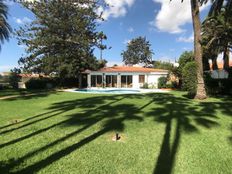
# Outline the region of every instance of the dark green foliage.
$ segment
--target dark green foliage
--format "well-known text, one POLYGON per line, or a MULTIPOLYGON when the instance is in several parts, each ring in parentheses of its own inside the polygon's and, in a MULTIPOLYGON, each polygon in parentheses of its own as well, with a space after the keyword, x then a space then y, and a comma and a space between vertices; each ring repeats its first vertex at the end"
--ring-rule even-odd
POLYGON ((93 65, 92 63, 92 68, 90 69, 94 70, 98 70, 106 66, 107 62, 106 60, 97 60, 93 65))
POLYGON ((188 62, 194 62, 194 55, 192 51, 186 51, 182 53, 178 61, 179 65, 178 67, 173 67, 171 71, 172 71, 173 74, 179 78, 179 88, 183 88, 182 83, 183 85, 183 69, 188 62))
POLYGON ((57 87, 61 88, 65 88, 78 87, 78 78, 71 77, 69 78, 59 78, 55 77, 57 78, 33 78, 26 82, 26 88, 29 89, 44 89, 57 88, 57 87))
POLYGON ((18 87, 18 83, 20 80, 19 73, 20 75, 21 71, 22 70, 15 68, 13 70, 12 68, 9 78, 9 83, 11 87, 12 85, 12 88, 17 89, 18 87))
POLYGON ((160 77, 158 80, 158 86, 159 90, 161 88, 166 88, 167 84, 167 77, 160 77))
POLYGON ((94 47, 106 48, 101 44, 102 40, 106 38, 103 33, 96 30, 97 25, 96 21, 102 19, 96 11, 99 6, 99 1, 85 1, 81 0, 63 1, 52 0, 50 1, 40 1, 22 2, 23 6, 33 12, 36 17, 34 21, 17 31, 16 34, 19 40, 19 43, 27 46, 26 50, 28 54, 20 59, 19 62, 22 67, 26 72, 30 72, 50 74, 51 73, 56 74, 61 78, 77 77, 80 72, 85 70, 98 68, 98 62, 93 54, 94 47))
POLYGON ((221 94, 226 95, 231 95, 232 93, 232 80, 231 78, 227 79, 213 79, 210 75, 209 73, 205 73, 205 78, 204 76, 206 87, 207 93, 211 95, 221 94))
POLYGON ((71 78, 71 77, 69 78, 56 78, 52 79, 55 81, 55 85, 58 87, 65 88, 80 87, 78 85, 78 78, 73 78, 75 77, 71 78))
POLYGON ((191 95, 195 95, 196 91, 197 83, 197 72, 196 74, 197 68, 197 64, 194 62, 189 62, 184 66, 183 71, 183 84, 182 89, 188 91, 188 94, 191 95))
POLYGON ((158 69, 162 69, 171 71, 173 68, 173 64, 169 62, 158 61, 154 61, 153 66, 154 68, 158 69))
POLYGON ((148 83, 144 83, 142 87, 142 88, 146 89, 150 88, 149 87, 148 83))
POLYGON ((178 67, 172 69, 172 71, 181 81, 182 77, 182 73, 184 72, 182 72, 185 65, 189 62, 193 62, 194 60, 194 55, 192 51, 186 51, 182 53, 178 61, 179 65, 178 67))
POLYGON ((194 53, 191 51, 186 51, 182 53, 178 61, 179 65, 179 67, 178 67, 180 72, 182 73, 184 66, 189 62, 195 61, 194 60, 194 53))
POLYGON ((53 88, 58 85, 57 84, 57 83, 54 79, 46 78, 33 78, 31 79, 25 83, 27 89, 42 89, 53 88))
MULTIPOLYGON (((203 55, 207 60, 209 59, 213 59, 211 60, 217 59, 218 54, 223 53, 224 66, 223 68, 227 70, 229 67, 229 50, 232 46, 232 1, 224 0, 215 0, 213 4, 206 19, 204 21, 202 25, 202 37, 203 55)), ((214 64, 213 69, 217 69, 217 65, 216 67, 214 64)))
MULTIPOLYGON (((4 4, 3 0, 0 0, 0 42, 2 43, 5 41, 3 40, 8 40, 10 36, 10 34, 12 30, 10 26, 7 22, 8 12, 8 7, 4 4)), ((1 50, 1 46, 0 44, 0 48, 1 50)))
POLYGON ((126 65, 128 64, 132 65, 142 63, 146 65, 147 66, 152 63, 152 56, 153 52, 150 47, 151 47, 151 44, 147 41, 145 37, 139 37, 134 39, 133 39, 128 43, 126 51, 123 51, 121 55, 122 55, 123 59, 123 61, 126 65))

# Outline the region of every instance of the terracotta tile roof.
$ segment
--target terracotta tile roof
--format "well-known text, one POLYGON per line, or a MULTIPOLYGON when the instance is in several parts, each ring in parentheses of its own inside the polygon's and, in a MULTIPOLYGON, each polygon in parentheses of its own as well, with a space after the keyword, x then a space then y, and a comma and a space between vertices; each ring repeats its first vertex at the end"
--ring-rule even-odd
POLYGON ((124 66, 115 66, 113 67, 106 67, 99 70, 98 72, 140 72, 144 73, 159 72, 168 72, 168 70, 159 69, 149 68, 140 67, 124 66))
MULTIPOLYGON (((218 68, 219 69, 223 69, 224 64, 223 61, 219 61, 221 62, 217 62, 218 68)), ((229 63, 229 67, 232 67, 232 59, 229 63)), ((212 63, 210 63, 210 68, 212 71, 212 63)))

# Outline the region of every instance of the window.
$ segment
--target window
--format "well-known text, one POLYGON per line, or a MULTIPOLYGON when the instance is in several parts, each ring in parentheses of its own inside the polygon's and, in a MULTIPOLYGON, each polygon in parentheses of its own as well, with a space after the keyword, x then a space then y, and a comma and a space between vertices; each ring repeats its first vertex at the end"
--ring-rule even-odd
POLYGON ((102 87, 102 76, 101 75, 97 75, 97 87, 102 87))
POLYGON ((145 81, 145 75, 139 75, 139 83, 144 83, 145 81))
POLYGON ((132 76, 130 75, 131 76, 127 76, 127 86, 128 88, 132 88, 132 84, 133 86, 132 81, 132 76))
POLYGON ((106 87, 117 87, 117 75, 106 75, 106 87))
POLYGON ((91 87, 96 87, 96 75, 91 75, 91 87))
POLYGON ((106 75, 106 87, 111 87, 112 86, 111 81, 112 83, 111 75, 106 75))
POLYGON ((121 78, 121 86, 122 88, 126 88, 126 82, 127 82, 126 78, 127 76, 122 75, 121 78))
POLYGON ((102 76, 100 75, 91 75, 91 87, 102 87, 102 76))
POLYGON ((117 75, 112 75, 112 87, 117 87, 117 75))
POLYGON ((131 88, 133 84, 133 82, 132 75, 122 75, 121 78, 121 87, 126 88, 131 88))

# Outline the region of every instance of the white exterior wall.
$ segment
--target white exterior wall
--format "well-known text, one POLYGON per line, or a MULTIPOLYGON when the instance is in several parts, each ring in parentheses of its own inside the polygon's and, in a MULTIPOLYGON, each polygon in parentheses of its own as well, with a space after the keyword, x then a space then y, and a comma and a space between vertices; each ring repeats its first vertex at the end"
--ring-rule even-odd
POLYGON ((148 83, 147 81, 149 88, 158 88, 158 79, 161 77, 165 77, 168 75, 166 74, 149 74, 148 77, 148 83))
MULTIPOLYGON (((151 88, 158 88, 158 79, 161 77, 167 77, 168 73, 164 72, 158 73, 160 72, 154 73, 147 73, 149 74, 143 73, 128 73, 124 72, 126 73, 104 73, 104 75, 117 75, 118 83, 117 87, 120 88, 121 86, 121 75, 132 75, 133 83, 133 88, 138 89, 142 87, 144 85, 139 83, 139 75, 145 75, 145 83, 148 83, 150 89, 151 88)), ((103 75, 103 73, 99 72, 91 72, 87 77, 88 84, 88 88, 92 87, 91 86, 91 75, 103 75)))
POLYGON ((139 79, 139 75, 138 74, 134 74, 133 77, 133 88, 138 88, 136 89, 140 88, 139 79))
POLYGON ((214 79, 227 79, 229 77, 229 73, 225 70, 213 70, 211 73, 211 77, 214 79))

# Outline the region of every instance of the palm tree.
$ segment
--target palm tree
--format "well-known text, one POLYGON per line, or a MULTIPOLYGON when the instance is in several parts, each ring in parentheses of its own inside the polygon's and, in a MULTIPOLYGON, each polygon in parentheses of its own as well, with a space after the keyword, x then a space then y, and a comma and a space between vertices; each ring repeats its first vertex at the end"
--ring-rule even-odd
POLYGON ((201 26, 200 15, 199 4, 199 0, 191 0, 191 9, 193 25, 194 35, 194 57, 197 64, 197 88, 195 98, 198 99, 204 99, 207 97, 206 93, 204 80, 203 77, 203 70, 202 55, 201 36, 201 26))
MULTIPOLYGON (((199 8, 200 4, 206 3, 209 1, 207 0, 191 0, 191 10, 193 26, 194 34, 194 55, 195 61, 197 64, 197 88, 196 92, 195 99, 199 99, 203 100, 203 99, 207 98, 203 76, 203 65, 202 61, 203 59, 202 53, 201 38, 201 25, 200 16, 200 12, 199 8)), ((182 3, 185 0, 181 0, 182 3)), ((171 1, 173 0, 169 0, 171 1)))
POLYGON ((215 10, 215 6, 212 6, 214 10, 212 10, 212 7, 207 18, 203 23, 202 28, 202 32, 203 40, 204 40, 203 44, 208 51, 216 53, 216 57, 219 53, 223 52, 224 68, 224 69, 228 69, 229 67, 229 50, 232 46, 232 1, 228 1, 221 7, 220 11, 216 8, 215 10))
MULTIPOLYGON (((203 61, 202 55, 201 36, 201 28, 200 13, 199 6, 203 4, 208 2, 210 0, 191 0, 191 9, 193 25, 194 35, 194 54, 195 60, 198 66, 197 71, 197 88, 195 98, 198 99, 203 99, 207 98, 203 76, 203 66, 202 59, 203 61)), ((229 4, 230 4, 229 6, 231 7, 231 3, 232 0, 211 0, 211 2, 213 2, 211 9, 211 12, 215 12, 213 13, 217 14, 217 12, 221 10, 222 7, 225 2, 229 4)), ((181 0, 182 3, 185 0, 181 0)))
MULTIPOLYGON (((5 41, 3 40, 8 40, 10 36, 10 33, 12 30, 10 26, 7 22, 8 8, 3 2, 3 0, 0 0, 0 40, 2 44, 5 41)), ((1 45, 0 47, 1 49, 1 45)))

